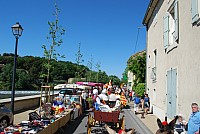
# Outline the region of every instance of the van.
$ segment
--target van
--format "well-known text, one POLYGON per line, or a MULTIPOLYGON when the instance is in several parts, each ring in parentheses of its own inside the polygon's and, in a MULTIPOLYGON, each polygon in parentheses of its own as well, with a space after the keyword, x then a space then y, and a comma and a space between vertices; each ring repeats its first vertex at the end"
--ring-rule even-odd
POLYGON ((74 88, 64 88, 59 91, 59 96, 62 96, 63 97, 67 95, 73 95, 74 93, 74 88))

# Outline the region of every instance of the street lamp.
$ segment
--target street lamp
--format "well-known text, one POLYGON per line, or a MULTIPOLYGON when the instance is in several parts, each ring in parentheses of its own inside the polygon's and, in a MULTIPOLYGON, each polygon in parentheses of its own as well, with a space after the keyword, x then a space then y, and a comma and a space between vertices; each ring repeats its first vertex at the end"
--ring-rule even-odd
POLYGON ((16 39, 16 44, 15 48, 14 61, 13 71, 12 82, 12 91, 11 106, 11 110, 14 115, 14 105, 15 91, 15 82, 16 68, 17 53, 18 40, 21 35, 22 35, 23 29, 19 23, 17 22, 16 24, 11 27, 12 28, 12 32, 16 39))

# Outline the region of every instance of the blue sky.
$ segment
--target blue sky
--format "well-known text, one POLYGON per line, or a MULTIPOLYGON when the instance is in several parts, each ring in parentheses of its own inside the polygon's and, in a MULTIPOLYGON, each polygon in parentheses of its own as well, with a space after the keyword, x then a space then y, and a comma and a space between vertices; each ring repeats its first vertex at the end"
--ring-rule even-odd
MULTIPOLYGON (((100 62, 100 69, 110 75, 115 75, 121 78, 125 68, 128 58, 136 52, 146 49, 146 32, 145 27, 139 30, 138 42, 135 50, 138 27, 142 26, 142 22, 149 2, 149 0, 57 0, 57 3, 60 10, 59 19, 59 23, 66 29, 66 33, 62 38, 64 42, 61 46, 56 49, 58 53, 67 57, 59 60, 75 62, 76 56, 78 49, 79 42, 81 42, 81 54, 83 55, 84 65, 86 65, 91 59, 91 54, 93 59, 93 65, 100 62)), ((42 45, 47 43, 46 37, 48 32, 48 21, 54 21, 54 18, 52 14, 55 10, 53 0, 1 0, 0 9, 0 54, 7 53, 14 53, 15 39, 13 35, 12 36, 11 26, 18 22, 21 24, 24 29, 23 34, 19 39, 18 54, 21 56, 36 56, 43 57, 43 52, 42 45)))

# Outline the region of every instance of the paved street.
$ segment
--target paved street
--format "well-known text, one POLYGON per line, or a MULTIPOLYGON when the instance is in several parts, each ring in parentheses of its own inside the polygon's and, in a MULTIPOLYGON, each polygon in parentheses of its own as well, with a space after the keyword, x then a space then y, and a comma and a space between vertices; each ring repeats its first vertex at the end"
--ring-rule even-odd
MULTIPOLYGON (((126 130, 128 130, 132 128, 135 128, 136 130, 136 134, 152 134, 152 131, 148 128, 146 126, 133 112, 130 108, 126 109, 123 109, 123 112, 119 115, 121 116, 125 115, 125 126, 126 130)), ((69 123, 64 127, 58 131, 57 130, 57 134, 65 133, 70 134, 87 134, 87 126, 86 128, 87 122, 87 117, 88 113, 84 113, 83 116, 80 117, 76 119, 76 120, 69 123)), ((104 129, 104 127, 96 126, 98 127, 92 127, 92 129, 91 134, 107 134, 107 133, 104 129)))
MULTIPOLYGON (((132 102, 128 104, 129 106, 129 108, 125 109, 123 109, 124 113, 123 111, 120 116, 125 115, 125 127, 127 130, 133 128, 135 128, 137 132, 135 133, 138 134, 150 134, 155 133, 158 128, 156 121, 157 117, 151 114, 145 115, 145 118, 142 119, 140 114, 136 115, 134 114, 133 109, 133 104, 132 102)), ((83 115, 75 120, 75 121, 68 122, 66 126, 61 129, 58 130, 56 134, 60 134, 64 133, 69 134, 86 134, 87 130, 87 126, 86 128, 87 122, 87 118, 88 112, 84 113, 83 114, 83 115)), ((21 113, 15 114, 15 118, 14 122, 15 124, 19 123, 24 120, 27 120, 28 118, 28 113, 29 113, 35 110, 34 108, 33 110, 29 110, 21 113)), ((92 127, 92 134, 106 134, 108 133, 104 131, 104 128, 98 126, 96 127, 92 127)))

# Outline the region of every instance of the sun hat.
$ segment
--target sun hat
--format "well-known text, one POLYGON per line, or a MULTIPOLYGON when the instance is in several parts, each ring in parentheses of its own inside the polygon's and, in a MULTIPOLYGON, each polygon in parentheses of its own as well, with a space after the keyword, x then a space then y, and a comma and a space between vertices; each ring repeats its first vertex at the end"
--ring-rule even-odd
POLYGON ((107 90, 105 89, 103 89, 102 92, 102 94, 106 94, 107 90))
POLYGON ((93 94, 98 94, 98 90, 96 89, 94 89, 93 92, 93 94))

